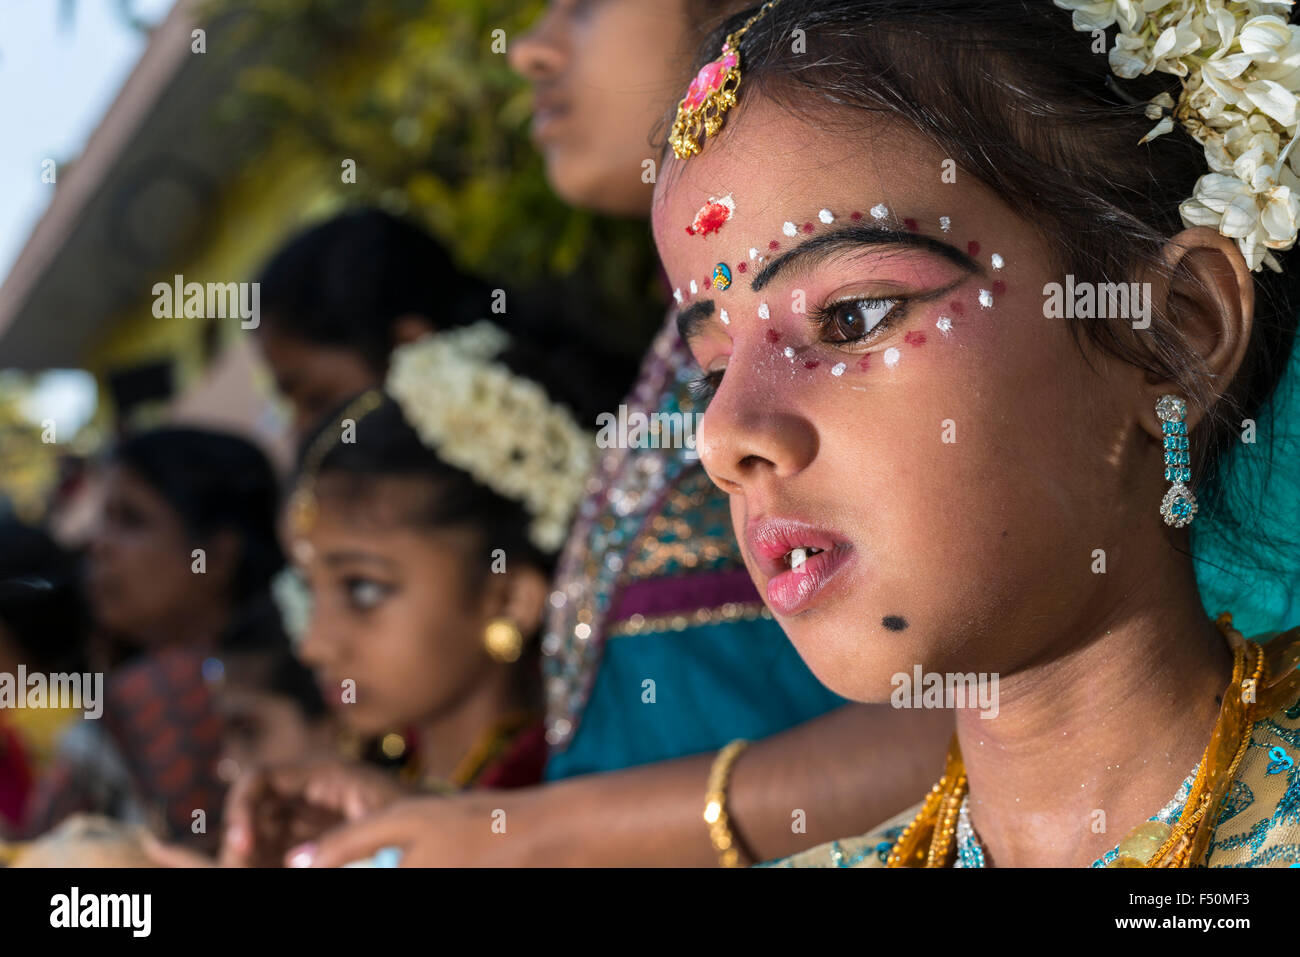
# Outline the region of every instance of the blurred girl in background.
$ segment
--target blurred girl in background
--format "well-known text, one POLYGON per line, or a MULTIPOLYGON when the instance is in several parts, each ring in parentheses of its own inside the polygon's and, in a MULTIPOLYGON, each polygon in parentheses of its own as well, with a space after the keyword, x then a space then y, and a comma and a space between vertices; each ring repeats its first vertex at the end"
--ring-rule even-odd
POLYGON ((88 596, 95 630, 90 650, 91 670, 105 672, 103 720, 77 719, 60 741, 60 757, 40 785, 26 830, 40 832, 74 811, 94 811, 146 824, 165 834, 203 844, 215 832, 224 794, 216 770, 222 742, 222 722, 210 682, 222 647, 283 641, 268 584, 283 562, 274 529, 279 494, 268 460, 250 443, 230 435, 187 428, 164 428, 127 438, 111 455, 104 475, 104 511, 88 555, 88 596))

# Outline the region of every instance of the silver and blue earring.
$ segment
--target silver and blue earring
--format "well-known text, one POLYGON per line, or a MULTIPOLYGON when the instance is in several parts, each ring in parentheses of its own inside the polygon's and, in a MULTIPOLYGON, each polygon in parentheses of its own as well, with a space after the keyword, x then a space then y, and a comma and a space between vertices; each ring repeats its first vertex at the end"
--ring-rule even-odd
POLYGON ((1156 402, 1156 414, 1161 421, 1164 444, 1165 479, 1173 483, 1165 494, 1160 507, 1160 512, 1166 524, 1175 527, 1184 527, 1192 521, 1198 509, 1195 496, 1185 483, 1191 482, 1190 456, 1186 424, 1186 402, 1176 395, 1164 395, 1156 402))

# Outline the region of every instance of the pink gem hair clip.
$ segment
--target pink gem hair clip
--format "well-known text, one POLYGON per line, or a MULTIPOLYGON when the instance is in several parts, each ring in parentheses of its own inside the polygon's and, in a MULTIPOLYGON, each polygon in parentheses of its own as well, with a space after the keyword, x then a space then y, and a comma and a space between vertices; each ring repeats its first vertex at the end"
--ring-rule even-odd
POLYGON ((686 94, 679 103, 675 120, 669 136, 669 141, 677 159, 687 159, 701 151, 705 139, 714 135, 721 129, 727 111, 736 105, 738 88, 741 80, 739 42, 751 26, 780 0, 769 0, 738 29, 726 37, 719 56, 701 68, 689 86, 686 94))

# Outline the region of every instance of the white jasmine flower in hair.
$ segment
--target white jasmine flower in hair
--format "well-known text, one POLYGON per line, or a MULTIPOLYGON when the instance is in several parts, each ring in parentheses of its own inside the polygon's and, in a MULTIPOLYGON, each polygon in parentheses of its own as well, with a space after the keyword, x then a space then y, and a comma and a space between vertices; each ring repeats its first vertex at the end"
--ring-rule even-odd
POLYGON ((1210 173, 1198 180, 1193 197, 1181 204, 1180 211, 1186 224, 1213 227, 1227 237, 1236 239, 1250 268, 1255 271, 1262 263, 1277 272, 1281 268, 1268 251, 1289 249, 1294 245, 1300 214, 1300 200, 1295 192, 1286 186, 1270 186, 1258 192, 1237 176, 1210 173))
POLYGON ((1170 0, 1054 0, 1056 6, 1073 12, 1073 23, 1076 30, 1088 32, 1118 24, 1121 33, 1134 33, 1143 22, 1147 12, 1164 6, 1170 0))
POLYGON ((1193 196, 1179 205, 1185 224, 1213 226, 1223 235, 1234 238, 1251 268, 1281 268, 1270 251, 1292 248, 1300 225, 1297 188, 1300 182, 1290 149, 1300 131, 1300 27, 1288 23, 1293 0, 1114 0, 1108 3, 1055 0, 1057 6, 1073 11, 1075 30, 1090 31, 1115 25, 1119 28, 1108 57, 1112 71, 1124 79, 1159 71, 1182 79, 1181 95, 1160 94, 1147 105, 1146 116, 1157 123, 1139 142, 1146 143, 1182 125, 1203 147, 1210 172, 1197 182, 1193 196))

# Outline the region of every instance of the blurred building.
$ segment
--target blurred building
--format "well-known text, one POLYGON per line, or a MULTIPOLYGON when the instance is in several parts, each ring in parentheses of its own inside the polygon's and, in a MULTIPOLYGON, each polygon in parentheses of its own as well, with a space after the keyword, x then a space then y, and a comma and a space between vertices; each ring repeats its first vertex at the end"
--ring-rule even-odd
POLYGON ((193 0, 180 0, 152 34, 143 55, 76 161, 59 170, 55 193, 0 290, 0 367, 35 371, 51 368, 85 368, 95 375, 100 385, 100 423, 110 433, 122 426, 180 419, 226 427, 253 436, 275 453, 282 430, 267 376, 255 363, 247 331, 237 319, 159 318, 154 315, 154 284, 173 283, 176 274, 200 283, 246 281, 291 226, 328 204, 307 159, 279 149, 254 127, 224 121, 218 107, 243 70, 258 62, 258 48, 231 42, 231 19, 200 23, 193 0))

